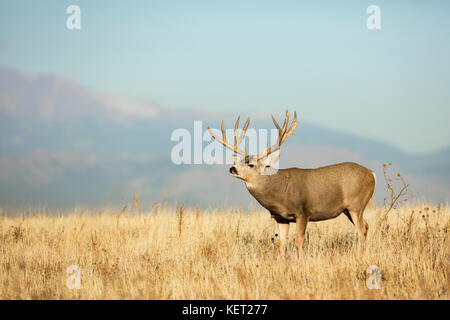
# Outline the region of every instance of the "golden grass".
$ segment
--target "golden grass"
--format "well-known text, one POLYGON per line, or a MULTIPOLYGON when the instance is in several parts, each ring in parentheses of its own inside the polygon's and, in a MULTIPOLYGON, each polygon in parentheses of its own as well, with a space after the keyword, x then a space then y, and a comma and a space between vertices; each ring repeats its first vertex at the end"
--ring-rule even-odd
POLYGON ((449 230, 450 208, 431 208, 427 211, 418 206, 391 211, 386 222, 376 228, 382 209, 369 209, 365 215, 370 227, 367 241, 364 247, 358 247, 356 230, 344 215, 333 220, 309 224, 302 254, 298 259, 295 249, 295 226, 291 225, 288 254, 286 258, 280 258, 277 251, 276 224, 266 211, 240 213, 235 209, 207 212, 192 208, 166 209, 157 214, 139 211, 122 213, 112 211, 100 212, 77 212, 57 217, 44 214, 26 217, 0 217, 0 299, 449 299, 449 230), (370 264, 378 266, 381 272, 381 289, 368 290, 366 270, 370 264), (81 289, 68 289, 66 282, 69 275, 65 272, 72 264, 81 268, 81 289))

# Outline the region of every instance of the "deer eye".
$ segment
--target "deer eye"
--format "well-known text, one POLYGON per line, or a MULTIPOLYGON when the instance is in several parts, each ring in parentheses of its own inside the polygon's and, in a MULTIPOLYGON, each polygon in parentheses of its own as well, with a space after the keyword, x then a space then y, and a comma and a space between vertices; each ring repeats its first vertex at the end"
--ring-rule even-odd
POLYGON ((255 166, 252 164, 247 165, 251 168, 253 168, 255 166))

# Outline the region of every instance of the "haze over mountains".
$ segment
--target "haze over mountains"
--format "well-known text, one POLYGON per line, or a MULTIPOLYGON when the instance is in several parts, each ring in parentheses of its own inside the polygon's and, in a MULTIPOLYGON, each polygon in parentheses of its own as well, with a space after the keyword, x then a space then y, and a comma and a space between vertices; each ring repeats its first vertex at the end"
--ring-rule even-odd
MULTIPOLYGON (((145 208, 161 201, 167 191, 168 201, 203 206, 241 205, 245 207, 255 202, 245 188, 244 184, 227 174, 229 165, 174 165, 171 160, 171 150, 178 143, 171 140, 171 133, 178 128, 185 128, 193 132, 193 120, 203 120, 204 132, 206 123, 217 128, 222 118, 230 128, 237 115, 203 110, 189 111, 175 111, 156 106, 133 102, 127 99, 93 91, 63 77, 54 75, 30 75, 7 69, 0 69, 0 208, 16 208, 39 205, 54 208, 117 206, 131 201, 135 190, 145 208)), ((289 139, 282 148, 281 168, 293 166, 311 168, 343 161, 356 161, 375 171, 378 177, 375 198, 380 204, 386 195, 381 167, 384 162, 393 161, 395 168, 403 174, 410 185, 410 190, 421 198, 445 203, 450 197, 450 148, 431 154, 418 156, 406 154, 393 146, 335 131, 300 121, 296 129, 296 136, 289 139)), ((273 128, 269 114, 250 114, 252 121, 250 126, 255 125, 260 128, 273 128)), ((283 114, 274 114, 281 122, 283 114)), ((301 110, 297 110, 301 121, 301 110)))

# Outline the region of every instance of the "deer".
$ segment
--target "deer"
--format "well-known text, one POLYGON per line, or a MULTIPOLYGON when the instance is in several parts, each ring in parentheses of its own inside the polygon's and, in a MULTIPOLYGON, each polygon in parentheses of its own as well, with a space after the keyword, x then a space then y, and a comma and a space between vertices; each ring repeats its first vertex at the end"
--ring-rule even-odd
POLYGON ((294 135, 294 129, 298 124, 296 111, 294 111, 294 118, 289 126, 289 110, 287 110, 283 126, 279 126, 273 115, 271 115, 274 124, 278 132, 278 138, 273 146, 264 148, 258 155, 249 155, 245 146, 243 151, 239 147, 244 138, 250 122, 250 116, 246 121, 238 137, 239 116, 234 126, 234 146, 227 141, 223 121, 221 126, 222 138, 215 135, 207 125, 208 131, 213 138, 227 148, 233 151, 233 166, 228 170, 233 177, 243 180, 249 193, 266 209, 270 212, 271 216, 277 223, 280 242, 279 250, 282 256, 286 255, 288 235, 290 223, 296 223, 296 231, 297 253, 301 255, 306 229, 308 223, 336 218, 343 213, 357 229, 359 243, 364 243, 369 227, 363 216, 364 211, 374 192, 376 181, 375 173, 363 166, 353 162, 344 162, 311 169, 292 168, 282 169, 277 169, 272 166, 279 161, 280 153, 280 147, 290 136, 294 135))

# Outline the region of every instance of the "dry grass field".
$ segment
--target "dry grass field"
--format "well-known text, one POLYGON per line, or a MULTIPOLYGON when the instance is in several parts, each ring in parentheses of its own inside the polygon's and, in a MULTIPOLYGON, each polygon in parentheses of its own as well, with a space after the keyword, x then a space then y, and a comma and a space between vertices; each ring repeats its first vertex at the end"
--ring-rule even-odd
POLYGON ((302 254, 297 258, 295 245, 295 227, 291 227, 287 258, 280 258, 277 251, 276 224, 265 210, 244 214, 238 210, 200 211, 193 209, 167 209, 157 213, 137 213, 130 209, 121 214, 113 210, 97 212, 87 211, 76 211, 57 216, 42 212, 32 215, 9 217, 3 214, 0 218, 0 299, 449 299, 449 231, 450 211, 448 207, 417 206, 391 211, 386 221, 379 223, 383 209, 368 209, 365 215, 370 226, 368 238, 364 246, 358 246, 356 230, 344 215, 332 220, 309 224, 302 254), (81 289, 67 288, 67 267, 77 264, 81 271, 81 289), (369 289, 365 283, 370 275, 365 272, 370 265, 377 265, 381 274, 380 289, 369 289))

